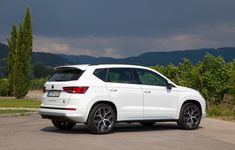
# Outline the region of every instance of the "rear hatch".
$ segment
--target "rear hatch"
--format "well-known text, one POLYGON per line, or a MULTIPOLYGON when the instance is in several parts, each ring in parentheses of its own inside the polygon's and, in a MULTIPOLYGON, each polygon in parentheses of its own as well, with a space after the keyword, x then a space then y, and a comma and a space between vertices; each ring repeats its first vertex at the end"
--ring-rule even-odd
POLYGON ((54 73, 45 84, 45 92, 43 98, 43 102, 46 106, 47 105, 64 106, 68 104, 72 93, 67 92, 62 88, 66 87, 70 87, 74 86, 77 81, 83 73, 84 71, 77 68, 69 67, 61 67, 56 69, 54 73))

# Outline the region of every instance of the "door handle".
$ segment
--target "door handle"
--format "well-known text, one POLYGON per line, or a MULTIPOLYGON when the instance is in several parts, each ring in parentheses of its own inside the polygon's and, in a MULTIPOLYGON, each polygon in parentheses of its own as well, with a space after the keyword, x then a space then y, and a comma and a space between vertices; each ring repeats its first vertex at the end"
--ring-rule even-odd
POLYGON ((118 90, 116 89, 110 89, 110 91, 115 92, 118 90))
POLYGON ((151 93, 151 91, 144 91, 144 93, 151 93))

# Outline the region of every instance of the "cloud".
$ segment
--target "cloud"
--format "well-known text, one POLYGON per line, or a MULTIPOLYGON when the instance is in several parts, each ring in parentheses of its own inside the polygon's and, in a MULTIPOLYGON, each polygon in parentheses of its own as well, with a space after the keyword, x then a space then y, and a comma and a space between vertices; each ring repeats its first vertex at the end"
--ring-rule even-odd
POLYGON ((105 57, 110 56, 111 56, 115 58, 120 58, 124 57, 119 51, 118 49, 112 48, 107 48, 103 50, 104 52, 104 56, 107 56, 105 57))
POLYGON ((74 38, 90 36, 103 37, 158 37, 169 36, 182 33, 184 30, 188 30, 203 25, 213 25, 217 23, 227 22, 234 19, 235 8, 234 10, 235 1, 231 0, 224 1, 218 0, 201 0, 193 1, 183 0, 177 1, 167 0, 163 1, 149 0, 144 1, 142 0, 118 0, 120 1, 112 0, 104 1, 70 0, 69 2, 65 1, 49 0, 32 1, 24 0, 19 1, 9 0, 2 0, 0 7, 0 16, 1 20, 0 25, 1 33, 7 34, 10 30, 11 24, 15 23, 16 25, 23 18, 25 6, 28 4, 30 6, 32 14, 34 34, 49 37, 59 37, 74 38))
POLYGON ((78 55, 84 55, 101 56, 106 57, 108 56, 121 58, 119 57, 135 56, 141 54, 145 52, 156 51, 161 51, 184 50, 194 49, 201 48, 216 48, 226 46, 234 46, 235 26, 229 24, 223 23, 212 26, 208 26, 200 27, 200 30, 196 29, 186 30, 185 33, 177 34, 172 35, 163 37, 112 37, 98 37, 94 36, 74 38, 59 38, 36 36, 35 41, 36 44, 34 48, 35 50, 51 52, 78 55))
POLYGON ((71 50, 71 48, 69 44, 64 41, 60 39, 51 38, 38 36, 34 36, 33 50, 35 51, 46 52, 65 53, 69 53, 71 50))
POLYGON ((235 20, 234 15, 235 11, 234 7, 235 1, 207 0, 187 1, 189 0, 171 1, 167 0, 163 1, 149 0, 145 1, 141 0, 118 0, 98 1, 76 0, 64 1, 48 0, 32 1, 24 0, 20 1, 8 0, 2 0, 0 7, 0 41, 5 41, 5 39, 10 32, 11 24, 18 24, 23 17, 26 4, 29 4, 31 10, 33 22, 34 42, 34 51, 39 51, 55 53, 61 53, 77 55, 83 55, 121 57, 135 56, 145 52, 154 51, 170 51, 180 49, 188 49, 231 46, 234 46, 235 36, 235 20))

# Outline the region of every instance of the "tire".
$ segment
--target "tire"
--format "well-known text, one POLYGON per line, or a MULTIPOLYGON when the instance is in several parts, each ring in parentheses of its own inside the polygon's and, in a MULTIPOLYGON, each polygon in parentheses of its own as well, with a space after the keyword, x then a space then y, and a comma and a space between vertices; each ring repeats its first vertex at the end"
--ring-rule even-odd
POLYGON ((76 124, 76 123, 71 122, 61 121, 51 120, 53 125, 57 128, 59 129, 66 130, 72 129, 76 124))
POLYGON ((154 122, 140 122, 141 125, 148 127, 152 126, 156 123, 154 122))
POLYGON ((112 107, 106 104, 96 104, 91 110, 88 118, 87 125, 87 126, 91 133, 98 134, 105 134, 110 133, 115 125, 117 117, 115 116, 117 116, 112 107))
POLYGON ((192 130, 198 128, 199 124, 200 124, 201 118, 202 115, 201 110, 199 106, 193 103, 187 103, 183 105, 181 109, 179 119, 177 121, 178 127, 182 129, 188 130, 192 130))

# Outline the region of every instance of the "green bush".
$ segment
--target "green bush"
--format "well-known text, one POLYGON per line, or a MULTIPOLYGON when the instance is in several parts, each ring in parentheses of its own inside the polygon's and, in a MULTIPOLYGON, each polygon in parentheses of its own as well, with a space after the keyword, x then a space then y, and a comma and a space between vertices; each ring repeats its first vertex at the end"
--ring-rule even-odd
POLYGON ((31 80, 31 85, 30 89, 33 90, 42 90, 46 81, 49 79, 46 78, 42 78, 38 79, 35 79, 31 80))
POLYGON ((5 79, 0 79, 0 96, 9 96, 10 91, 8 79, 3 78, 5 79))
POLYGON ((209 108, 209 104, 216 105, 220 105, 225 103, 234 104, 235 102, 234 98, 235 96, 235 60, 226 63, 221 56, 216 57, 208 53, 204 57, 202 61, 195 64, 192 64, 189 59, 184 59, 178 66, 171 64, 164 66, 153 66, 152 68, 162 73, 167 77, 179 85, 190 87, 199 91, 203 96, 206 100, 209 108), (224 97, 227 95, 233 96, 234 97, 228 100, 224 97))
POLYGON ((207 112, 208 116, 214 117, 221 116, 233 116, 234 118, 235 114, 235 110, 232 105, 225 104, 219 105, 215 105, 211 104, 210 107, 207 112))

